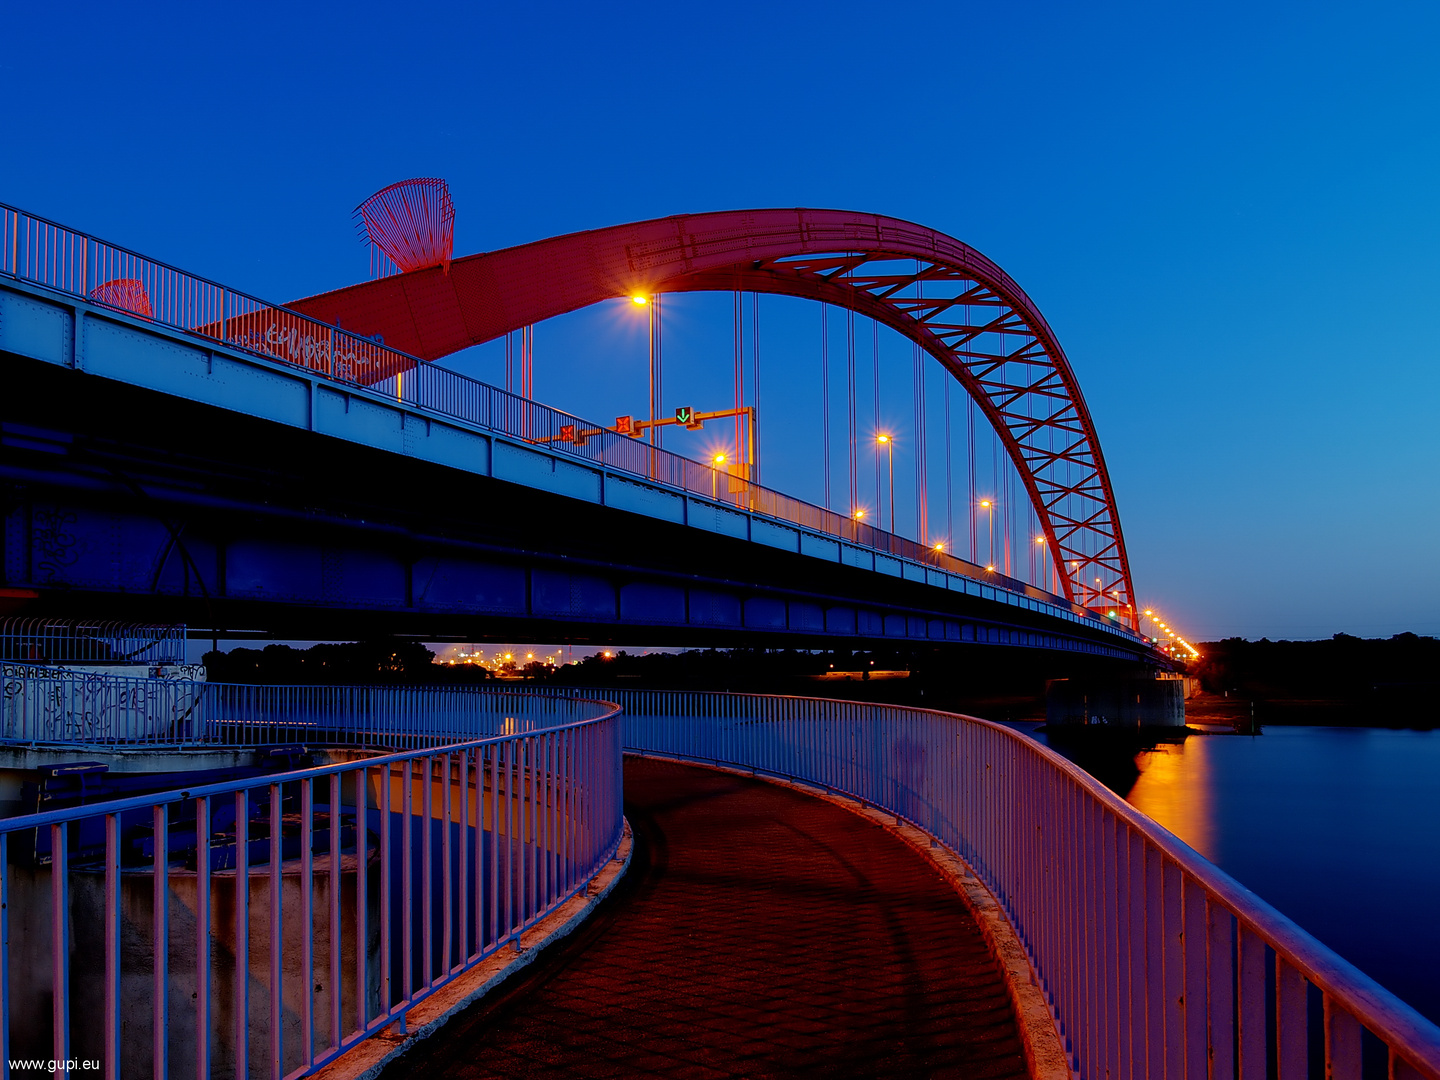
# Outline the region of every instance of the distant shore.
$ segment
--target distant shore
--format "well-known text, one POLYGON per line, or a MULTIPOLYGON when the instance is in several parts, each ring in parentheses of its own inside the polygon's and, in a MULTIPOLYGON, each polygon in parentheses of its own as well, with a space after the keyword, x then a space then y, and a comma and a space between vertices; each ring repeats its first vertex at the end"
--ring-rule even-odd
POLYGON ((1352 726, 1431 729, 1440 726, 1440 640, 1407 633, 1383 639, 1361 639, 1342 634, 1319 641, 1252 641, 1236 638, 1198 644, 1202 657, 1192 668, 1205 692, 1186 702, 1187 718, 1202 722, 1231 723, 1252 715, 1261 724, 1352 726))

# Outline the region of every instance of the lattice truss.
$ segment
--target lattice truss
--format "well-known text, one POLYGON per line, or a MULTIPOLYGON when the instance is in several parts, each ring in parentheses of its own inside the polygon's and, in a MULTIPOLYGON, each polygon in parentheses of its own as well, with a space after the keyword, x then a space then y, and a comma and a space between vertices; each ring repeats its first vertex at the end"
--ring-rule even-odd
POLYGON ((825 297, 848 293, 853 309, 877 318, 918 342, 962 384, 994 426, 1037 511, 1048 548, 1069 599, 1135 624, 1133 588, 1111 487, 1093 424, 1072 371, 1047 327, 1032 326, 1025 314, 995 289, 956 266, 871 252, 765 260, 746 268, 746 276, 767 275, 790 282, 775 291, 825 297))

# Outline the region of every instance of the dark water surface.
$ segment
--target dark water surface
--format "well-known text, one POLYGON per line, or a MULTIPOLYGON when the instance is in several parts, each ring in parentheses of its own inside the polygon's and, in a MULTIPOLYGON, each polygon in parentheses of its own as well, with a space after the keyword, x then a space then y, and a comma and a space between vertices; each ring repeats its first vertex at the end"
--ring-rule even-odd
MULTIPOLYGON (((1125 798, 1433 1021, 1440 1022, 1440 732, 1336 727, 1272 726, 1259 736, 1200 735, 1138 755, 1139 778, 1125 798)), ((1011 725, 1033 733, 1034 723, 1011 725)))

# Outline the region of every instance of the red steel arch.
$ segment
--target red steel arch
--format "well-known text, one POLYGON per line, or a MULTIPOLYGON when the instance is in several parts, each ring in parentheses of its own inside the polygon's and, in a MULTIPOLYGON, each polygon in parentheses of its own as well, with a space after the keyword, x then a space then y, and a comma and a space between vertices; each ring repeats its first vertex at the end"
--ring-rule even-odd
POLYGON ((531 324, 608 299, 665 292, 741 290, 783 294, 824 301, 876 319, 919 344, 962 384, 997 431, 1034 505, 1068 599, 1137 624, 1132 580, 1112 487, 1092 420, 1065 353, 1039 309, 1001 267, 963 242, 924 226, 883 216, 831 210, 771 209, 674 216, 556 237, 410 272, 295 301, 290 308, 354 332, 383 335, 385 344, 431 361, 531 324))

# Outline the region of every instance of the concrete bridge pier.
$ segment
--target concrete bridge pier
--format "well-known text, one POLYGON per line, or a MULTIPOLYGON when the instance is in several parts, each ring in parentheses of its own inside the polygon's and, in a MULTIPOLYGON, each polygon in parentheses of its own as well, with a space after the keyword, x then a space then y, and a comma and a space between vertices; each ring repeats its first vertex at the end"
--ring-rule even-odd
POLYGON ((1150 673, 1096 676, 1048 680, 1046 687, 1046 727, 1071 726, 1099 726, 1120 729, 1153 728, 1183 729, 1185 725, 1185 679, 1150 673))

